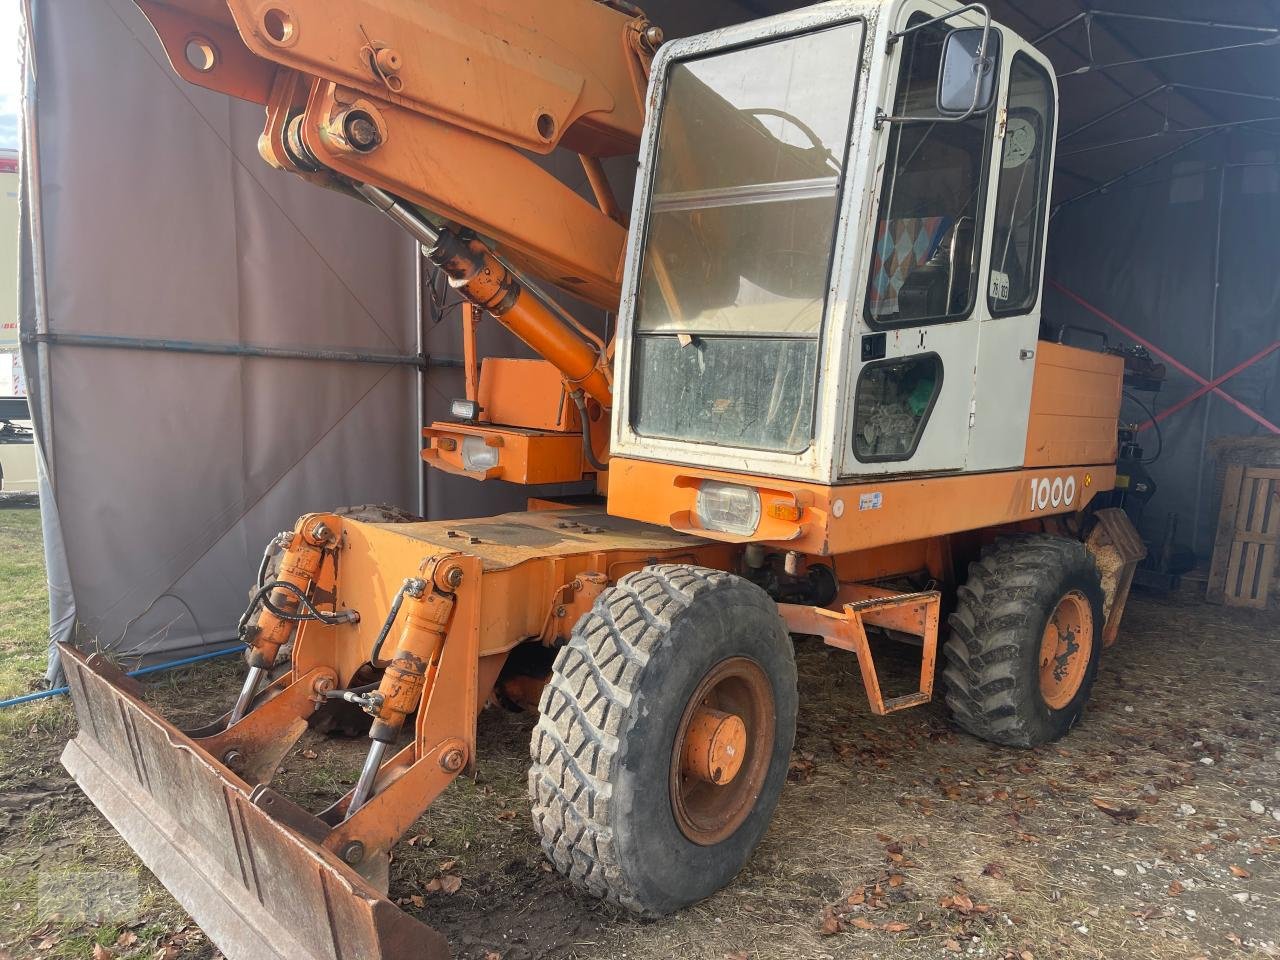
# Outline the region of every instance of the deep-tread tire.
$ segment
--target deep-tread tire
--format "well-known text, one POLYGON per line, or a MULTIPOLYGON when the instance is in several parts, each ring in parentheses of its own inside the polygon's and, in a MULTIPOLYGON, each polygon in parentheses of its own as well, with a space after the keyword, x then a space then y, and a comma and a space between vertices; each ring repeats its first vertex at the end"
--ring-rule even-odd
POLYGON ((957 610, 949 617, 950 635, 944 647, 946 702, 956 723, 967 732, 990 742, 1013 747, 1033 747, 1061 738, 1081 719, 1095 679, 1102 645, 1103 595, 1097 566, 1081 542, 1049 534, 1002 538, 984 552, 980 560, 970 565, 968 582, 959 588, 957 610), (1072 700, 1060 709, 1052 709, 1041 694, 1038 663, 1043 632, 1061 597, 1078 590, 1088 601, 1093 614, 1094 634, 1090 658, 1079 688, 1072 700))
POLYGON ((601 594, 560 652, 540 703, 540 717, 532 737, 529 782, 534 825, 548 859, 581 890, 647 916, 666 914, 705 898, 729 883, 746 863, 765 832, 784 783, 794 739, 797 698, 794 651, 775 604, 759 587, 731 574, 688 565, 656 565, 627 575, 601 594), (693 844, 680 830, 672 811, 668 775, 679 721, 698 684, 715 665, 731 657, 748 657, 759 663, 772 686, 776 720, 768 770, 753 809, 734 833, 710 847, 693 844))

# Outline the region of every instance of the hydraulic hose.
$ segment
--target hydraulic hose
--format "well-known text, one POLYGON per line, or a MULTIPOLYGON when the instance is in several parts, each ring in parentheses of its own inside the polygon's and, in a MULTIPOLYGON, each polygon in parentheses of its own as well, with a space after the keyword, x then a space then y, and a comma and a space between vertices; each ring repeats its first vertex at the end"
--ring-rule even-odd
POLYGON ((591 438, 590 423, 584 398, 581 390, 574 390, 570 394, 579 412, 582 429, 583 455, 587 462, 596 470, 600 472, 607 472, 608 468, 607 464, 600 461, 596 456, 591 438))

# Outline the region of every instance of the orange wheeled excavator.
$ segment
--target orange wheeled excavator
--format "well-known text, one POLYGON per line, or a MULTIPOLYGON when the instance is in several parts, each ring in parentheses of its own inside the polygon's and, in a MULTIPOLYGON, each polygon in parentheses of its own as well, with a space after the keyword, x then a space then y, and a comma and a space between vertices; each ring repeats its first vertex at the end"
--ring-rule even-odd
POLYGON ((1114 483, 1122 360, 1041 339, 1041 289, 1057 116, 1056 78, 1042 54, 975 4, 942 0, 840 0, 674 42, 626 0, 138 0, 183 79, 265 107, 260 153, 269 164, 372 204, 403 227, 466 302, 467 391, 425 434, 424 458, 444 472, 531 485, 594 480, 596 503, 571 505, 531 496, 529 511, 466 521, 370 523, 337 512, 309 514, 271 544, 241 623, 248 673, 224 714, 200 730, 177 730, 107 663, 62 649, 81 729, 62 757, 79 784, 230 959, 447 957, 446 941, 386 899, 391 849, 453 779, 476 768, 476 715, 493 693, 538 702, 529 780, 534 827, 551 862, 578 887, 643 914, 676 911, 731 882, 762 838, 785 780, 799 707, 791 635, 812 635, 856 656, 873 712, 881 715, 930 701, 941 642, 946 703, 959 727, 996 743, 1030 748, 1064 735, 1082 716, 1104 647, 1114 643, 1141 543, 1122 513, 1092 506, 1114 483), (336 699, 359 706, 369 718, 369 754, 355 786, 324 809, 308 809, 272 788, 273 772, 318 711, 336 699), (922 653, 917 689, 883 690, 869 637, 912 642, 922 653), (476 323, 506 326, 542 359, 475 358, 476 323), (601 168, 602 157, 639 155, 633 203, 625 215, 601 168), (609 343, 551 298, 542 283, 618 316, 609 343), (538 163, 556 150, 577 153, 594 194, 586 200, 538 163))

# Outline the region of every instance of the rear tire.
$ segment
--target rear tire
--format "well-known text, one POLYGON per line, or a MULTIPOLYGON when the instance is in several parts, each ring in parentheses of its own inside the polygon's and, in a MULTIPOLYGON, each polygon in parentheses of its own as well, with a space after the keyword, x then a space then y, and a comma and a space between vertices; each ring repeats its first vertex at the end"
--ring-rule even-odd
POLYGON ((1061 738, 1081 719, 1096 677, 1102 644, 1103 595, 1097 567, 1082 542, 1049 535, 1001 538, 969 567, 969 581, 958 590, 958 607, 948 620, 952 632, 944 647, 946 702, 957 724, 971 734, 1000 745, 1031 748, 1061 738))
POLYGON ((686 565, 658 565, 627 575, 600 596, 560 652, 540 704, 541 716, 532 738, 529 781, 534 825, 551 862, 580 889, 641 914, 662 915, 703 899, 729 883, 748 860, 764 834, 786 778, 795 731, 797 696, 793 648, 774 602, 758 587, 732 574, 686 565), (693 713, 705 705, 741 717, 746 733, 740 770, 727 784, 693 783, 681 760, 693 713))

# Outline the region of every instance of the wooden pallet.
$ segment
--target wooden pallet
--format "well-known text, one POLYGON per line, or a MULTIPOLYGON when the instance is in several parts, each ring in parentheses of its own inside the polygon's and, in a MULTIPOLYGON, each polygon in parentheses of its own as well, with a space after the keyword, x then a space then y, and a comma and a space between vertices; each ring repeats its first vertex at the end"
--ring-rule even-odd
POLYGON ((1250 466, 1233 462, 1226 467, 1218 527, 1207 591, 1208 601, 1265 610, 1276 587, 1277 562, 1280 557, 1280 468, 1250 466))

